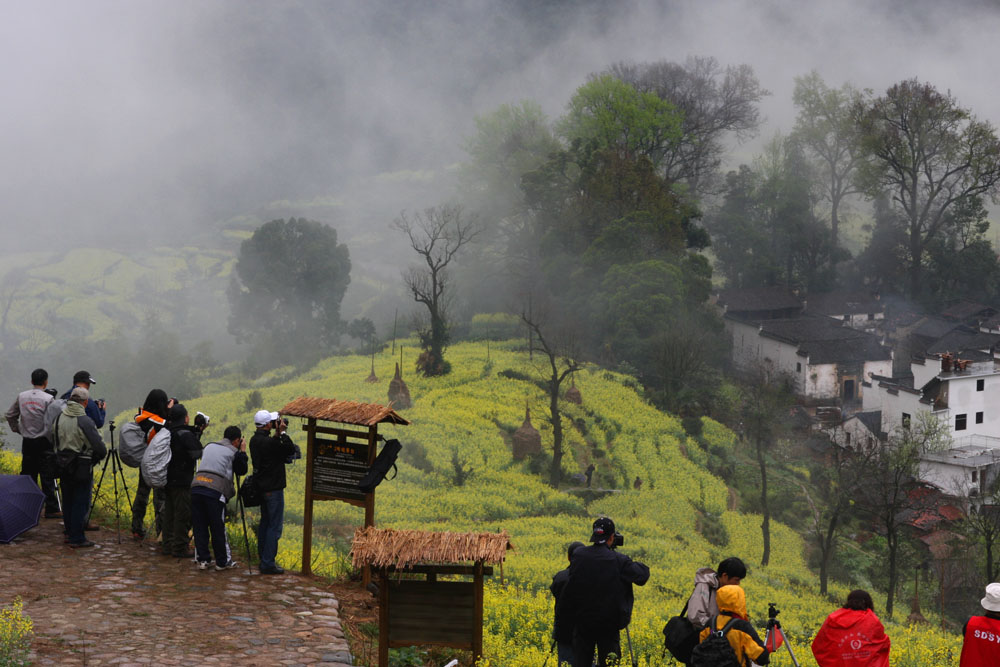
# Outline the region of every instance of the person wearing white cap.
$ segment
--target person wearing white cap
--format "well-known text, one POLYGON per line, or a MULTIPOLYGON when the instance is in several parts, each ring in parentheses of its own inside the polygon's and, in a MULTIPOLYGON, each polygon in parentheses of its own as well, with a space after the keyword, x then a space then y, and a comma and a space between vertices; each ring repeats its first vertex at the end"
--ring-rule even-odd
POLYGON ((279 413, 260 410, 254 415, 255 432, 249 443, 250 454, 257 483, 264 496, 261 505, 261 516, 257 533, 258 542, 259 568, 261 574, 283 574, 284 570, 275 561, 283 526, 284 496, 283 492, 286 485, 285 465, 298 455, 298 449, 286 433, 287 421, 280 418, 279 413), (270 435, 273 428, 276 435, 270 435))
POLYGON ((966 623, 963 629, 964 638, 960 662, 960 667, 988 667, 1000 665, 1000 583, 990 583, 985 590, 986 595, 981 601, 981 605, 986 612, 983 616, 972 616, 966 623))

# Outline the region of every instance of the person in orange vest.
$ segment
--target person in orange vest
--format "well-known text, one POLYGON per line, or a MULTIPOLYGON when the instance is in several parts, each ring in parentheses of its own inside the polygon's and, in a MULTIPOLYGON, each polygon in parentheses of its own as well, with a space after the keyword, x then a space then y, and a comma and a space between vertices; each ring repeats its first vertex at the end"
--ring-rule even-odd
POLYGON ((812 642, 812 651, 819 667, 889 667, 890 640, 885 634, 883 625, 873 611, 873 602, 869 592, 862 590, 852 590, 843 608, 834 611, 826 619, 812 642))
POLYGON ((983 616, 972 616, 966 623, 963 629, 964 638, 960 662, 960 667, 988 667, 1000 664, 1000 583, 991 583, 985 589, 986 595, 981 601, 981 605, 986 612, 983 616))

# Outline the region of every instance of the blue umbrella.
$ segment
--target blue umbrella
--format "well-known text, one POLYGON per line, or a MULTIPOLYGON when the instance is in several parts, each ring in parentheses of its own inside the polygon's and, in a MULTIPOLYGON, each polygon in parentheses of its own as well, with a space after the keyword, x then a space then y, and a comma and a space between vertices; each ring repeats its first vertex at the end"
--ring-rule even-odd
POLYGON ((22 533, 38 525, 45 499, 44 494, 30 477, 22 475, 0 475, 0 543, 8 543, 22 533))

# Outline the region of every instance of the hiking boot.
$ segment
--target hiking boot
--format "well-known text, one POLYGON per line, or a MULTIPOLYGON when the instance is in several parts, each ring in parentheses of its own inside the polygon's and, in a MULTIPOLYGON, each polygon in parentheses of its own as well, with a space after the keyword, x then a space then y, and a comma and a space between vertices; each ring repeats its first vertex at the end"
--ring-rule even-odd
POLYGON ((70 543, 70 547, 75 549, 80 548, 87 548, 96 546, 96 544, 89 540, 85 540, 82 542, 74 543, 70 543))
MULTIPOLYGON (((197 566, 199 570, 208 570, 211 564, 211 561, 198 561, 197 566)), ((220 569, 217 565, 215 569, 220 569)))
POLYGON ((279 566, 275 566, 272 568, 260 568, 260 574, 267 575, 281 575, 285 573, 284 569, 279 566))
POLYGON ((232 569, 238 567, 239 563, 231 559, 229 562, 222 566, 216 564, 215 567, 216 571, 223 571, 227 569, 232 569))

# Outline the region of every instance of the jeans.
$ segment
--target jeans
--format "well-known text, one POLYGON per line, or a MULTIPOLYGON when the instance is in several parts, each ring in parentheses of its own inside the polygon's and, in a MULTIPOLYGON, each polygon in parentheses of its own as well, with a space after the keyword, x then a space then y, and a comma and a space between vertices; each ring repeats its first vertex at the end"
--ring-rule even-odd
POLYGON ((41 472, 45 452, 51 451, 51 444, 47 438, 22 438, 22 460, 20 474, 29 476, 41 489, 45 495, 45 514, 53 514, 59 511, 59 504, 55 488, 55 479, 44 476, 41 472))
POLYGON ((140 473, 132 508, 132 520, 131 529, 134 533, 145 537, 145 520, 150 492, 152 491, 154 514, 154 535, 162 533, 162 526, 165 498, 164 489, 152 489, 148 486, 140 473))
POLYGON ((191 498, 190 487, 185 486, 177 487, 168 486, 164 489, 166 498, 163 516, 163 527, 161 547, 161 552, 168 555, 185 556, 189 553, 188 548, 189 544, 188 533, 191 528, 191 498))
POLYGON ((266 492, 261 507, 261 516, 257 532, 259 561, 261 570, 267 570, 276 568, 275 561, 278 549, 278 542, 282 534, 284 502, 283 489, 279 490, 266 492))
POLYGON ((81 481, 77 481, 65 476, 61 481, 61 486, 64 503, 63 514, 65 530, 69 543, 74 544, 80 544, 86 541, 84 529, 90 508, 90 502, 92 478, 81 481))
POLYGON ((192 525, 195 543, 196 557, 199 562, 209 562, 211 559, 209 551, 209 535, 211 535, 211 543, 217 565, 224 568, 232 559, 225 526, 225 516, 226 504, 222 500, 199 493, 191 493, 191 507, 192 525))

